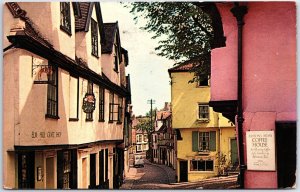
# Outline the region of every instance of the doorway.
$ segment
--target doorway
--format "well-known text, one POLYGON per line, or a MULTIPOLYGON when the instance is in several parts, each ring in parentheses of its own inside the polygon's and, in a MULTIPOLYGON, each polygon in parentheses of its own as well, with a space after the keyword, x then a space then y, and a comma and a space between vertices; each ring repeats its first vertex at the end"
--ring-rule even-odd
POLYGON ((96 187, 96 154, 90 154, 90 183, 89 188, 91 189, 95 189, 96 187))
POLYGON ((277 162, 277 170, 278 188, 284 188, 291 187, 295 184, 296 178, 295 173, 296 175, 296 137, 297 133, 296 128, 296 122, 276 122, 276 142, 277 156, 276 154, 277 162))
POLYGON ((18 156, 18 188, 21 189, 34 189, 35 187, 34 183, 35 181, 35 177, 34 173, 35 173, 34 169, 35 159, 35 153, 33 152, 30 152, 26 153, 19 153, 18 156))
POLYGON ((180 181, 178 182, 187 182, 188 180, 188 162, 186 161, 180 161, 180 181))
POLYGON ((50 158, 46 158, 46 189, 53 189, 55 188, 54 177, 54 157, 48 157, 50 158))

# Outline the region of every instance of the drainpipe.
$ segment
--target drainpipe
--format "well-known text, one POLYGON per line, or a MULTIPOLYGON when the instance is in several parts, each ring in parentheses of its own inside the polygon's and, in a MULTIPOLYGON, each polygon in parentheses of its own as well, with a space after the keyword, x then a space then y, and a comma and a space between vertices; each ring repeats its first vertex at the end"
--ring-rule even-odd
POLYGON ((240 184, 240 188, 244 189, 244 175, 246 168, 246 166, 244 160, 244 155, 243 136, 243 120, 244 122, 242 103, 243 105, 242 98, 243 100, 242 93, 243 84, 242 79, 242 46, 242 34, 244 22, 244 17, 246 13, 247 15, 247 6, 240 6, 239 3, 235 3, 235 5, 231 10, 232 14, 236 17, 238 29, 238 104, 237 113, 238 131, 238 135, 239 157, 240 173, 239 178, 240 184))

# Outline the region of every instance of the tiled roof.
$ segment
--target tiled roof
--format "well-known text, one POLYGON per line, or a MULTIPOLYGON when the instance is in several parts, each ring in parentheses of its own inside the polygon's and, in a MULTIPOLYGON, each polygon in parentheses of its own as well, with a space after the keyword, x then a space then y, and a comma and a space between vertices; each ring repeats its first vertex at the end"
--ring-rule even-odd
POLYGON ((166 119, 171 115, 171 112, 169 111, 158 111, 156 112, 157 118, 157 120, 161 120, 166 119))
POLYGON ((188 71, 192 69, 193 68, 193 64, 191 63, 185 63, 187 62, 184 63, 179 65, 172 68, 168 69, 169 72, 174 72, 178 71, 176 72, 183 71, 188 71))
POLYGON ((102 53, 112 53, 114 41, 115 35, 117 31, 118 25, 117 21, 116 23, 104 23, 104 32, 106 40, 102 47, 102 53))
POLYGON ((92 3, 90 2, 78 2, 78 5, 81 13, 81 17, 79 17, 75 15, 75 30, 77 31, 81 31, 85 30, 86 26, 87 19, 89 14, 92 10, 91 11, 92 7, 91 5, 92 3))

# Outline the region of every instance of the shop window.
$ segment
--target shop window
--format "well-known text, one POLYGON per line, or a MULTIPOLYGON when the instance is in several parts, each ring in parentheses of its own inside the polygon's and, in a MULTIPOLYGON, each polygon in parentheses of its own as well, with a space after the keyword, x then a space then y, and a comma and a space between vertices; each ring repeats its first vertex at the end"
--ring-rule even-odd
POLYGON ((70 2, 60 2, 60 28, 68 34, 71 35, 71 24, 70 7, 70 2))
POLYGON ((214 165, 213 160, 191 160, 190 163, 190 170, 193 171, 213 171, 214 165))

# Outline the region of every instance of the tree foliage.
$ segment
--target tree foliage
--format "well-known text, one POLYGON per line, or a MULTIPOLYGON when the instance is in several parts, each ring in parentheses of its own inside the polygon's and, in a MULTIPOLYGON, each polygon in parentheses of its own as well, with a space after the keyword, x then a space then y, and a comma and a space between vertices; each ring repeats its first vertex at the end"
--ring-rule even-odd
POLYGON ((152 38, 159 39, 159 44, 155 49, 158 55, 162 56, 175 61, 175 65, 186 64, 187 62, 194 64, 190 72, 195 72, 195 78, 192 80, 199 80, 198 77, 202 79, 210 75, 210 40, 213 36, 210 16, 205 13, 202 10, 196 3, 188 2, 134 2, 125 6, 130 8, 130 13, 135 15, 134 19, 136 22, 140 19, 144 18, 147 21, 143 29, 154 34, 152 38))
POLYGON ((157 111, 156 107, 153 111, 152 109, 152 114, 151 116, 151 111, 147 112, 145 117, 140 117, 138 118, 138 122, 139 122, 136 127, 137 130, 146 131, 148 133, 152 131, 153 131, 154 127, 155 119, 156 109, 157 111), (152 119, 152 130, 151 127, 151 117, 152 119))

